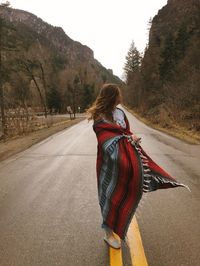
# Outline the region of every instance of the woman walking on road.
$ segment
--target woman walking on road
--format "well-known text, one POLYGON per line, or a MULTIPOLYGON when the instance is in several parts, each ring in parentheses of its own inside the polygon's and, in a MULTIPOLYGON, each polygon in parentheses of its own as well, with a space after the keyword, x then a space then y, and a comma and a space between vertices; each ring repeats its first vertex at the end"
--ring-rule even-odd
POLYGON ((86 110, 88 115, 88 121, 92 119, 94 121, 93 125, 93 129, 96 135, 98 143, 97 148, 97 155, 96 166, 98 194, 99 203, 103 220, 101 226, 105 231, 104 239, 108 244, 114 248, 120 248, 121 244, 114 234, 115 233, 119 236, 121 240, 127 240, 126 236, 128 228, 138 205, 142 197, 143 193, 154 191, 158 189, 163 189, 181 186, 190 189, 185 185, 176 181, 176 179, 170 175, 150 158, 140 145, 141 139, 136 136, 130 129, 129 122, 125 113, 121 108, 117 107, 118 103, 122 103, 122 95, 118 85, 109 83, 103 85, 96 99, 91 107, 86 110))

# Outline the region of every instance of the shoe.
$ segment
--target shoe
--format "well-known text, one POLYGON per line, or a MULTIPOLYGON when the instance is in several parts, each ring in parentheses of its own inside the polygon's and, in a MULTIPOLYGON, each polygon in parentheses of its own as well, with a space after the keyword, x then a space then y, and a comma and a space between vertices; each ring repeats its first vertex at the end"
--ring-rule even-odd
POLYGON ((104 236, 104 241, 110 246, 116 249, 120 249, 121 247, 121 242, 120 244, 119 240, 115 239, 112 235, 112 237, 104 236))

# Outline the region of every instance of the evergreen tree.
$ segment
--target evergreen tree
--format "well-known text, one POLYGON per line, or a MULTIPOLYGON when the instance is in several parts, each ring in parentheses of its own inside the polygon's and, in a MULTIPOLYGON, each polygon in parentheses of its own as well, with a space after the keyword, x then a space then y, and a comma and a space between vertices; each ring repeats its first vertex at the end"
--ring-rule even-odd
POLYGON ((170 34, 166 37, 163 48, 160 55, 162 61, 161 62, 159 66, 160 76, 161 80, 163 81, 171 78, 171 76, 172 76, 175 64, 176 50, 175 48, 173 36, 170 34))
POLYGON ((91 84, 84 84, 83 89, 82 105, 82 109, 84 110, 84 109, 89 107, 89 105, 93 102, 94 98, 94 84, 90 85, 91 84))
POLYGON ((176 58, 176 60, 179 60, 184 57, 185 53, 188 43, 189 38, 190 36, 188 32, 187 33, 187 28, 185 24, 186 23, 182 24, 180 28, 179 29, 176 40, 175 41, 176 58))
POLYGON ((51 86, 47 96, 48 105, 48 109, 49 107, 52 113, 52 109, 54 109, 57 111, 55 112, 60 112, 61 108, 62 99, 60 94, 57 88, 55 87, 57 86, 51 86))
POLYGON ((126 57, 126 61, 124 66, 125 76, 126 74, 126 79, 128 79, 129 74, 135 72, 139 71, 140 70, 141 62, 141 56, 139 52, 135 46, 135 44, 133 40, 130 46, 129 50, 126 57))
POLYGON ((188 43, 189 37, 190 37, 185 24, 182 24, 178 31, 178 33, 176 37, 175 37, 171 34, 168 35, 165 40, 163 48, 160 55, 162 60, 159 67, 160 72, 160 76, 162 81, 169 80, 173 77, 173 72, 174 74, 175 67, 180 60, 180 59, 184 57, 185 53, 188 43))

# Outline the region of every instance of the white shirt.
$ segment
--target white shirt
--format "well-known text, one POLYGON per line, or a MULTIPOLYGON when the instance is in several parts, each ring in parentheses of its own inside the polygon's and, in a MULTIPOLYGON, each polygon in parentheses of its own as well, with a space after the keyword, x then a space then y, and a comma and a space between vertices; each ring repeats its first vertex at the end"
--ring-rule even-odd
POLYGON ((119 125, 124 128, 126 128, 126 123, 124 119, 124 114, 122 110, 117 108, 115 108, 113 112, 112 111, 114 121, 119 125))

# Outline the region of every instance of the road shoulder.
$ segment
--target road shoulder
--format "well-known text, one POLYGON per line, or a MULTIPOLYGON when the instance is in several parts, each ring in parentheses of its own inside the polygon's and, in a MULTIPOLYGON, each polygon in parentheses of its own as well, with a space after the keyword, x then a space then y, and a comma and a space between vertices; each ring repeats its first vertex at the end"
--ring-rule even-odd
POLYGON ((2 161, 13 155, 25 150, 35 144, 58 132, 70 127, 71 126, 78 123, 86 118, 84 117, 80 117, 73 120, 68 120, 64 122, 55 125, 48 128, 44 128, 37 131, 32 132, 26 135, 19 136, 12 139, 10 139, 4 142, 0 140, 0 161, 2 161))
POLYGON ((139 120, 148 126, 154 129, 158 130, 176 138, 180 140, 184 141, 189 144, 200 144, 200 135, 196 132, 191 131, 178 125, 173 125, 173 127, 165 128, 158 124, 155 124, 148 120, 146 119, 148 118, 143 117, 138 113, 136 113, 133 109, 129 108, 126 106, 122 105, 124 108, 139 120))

